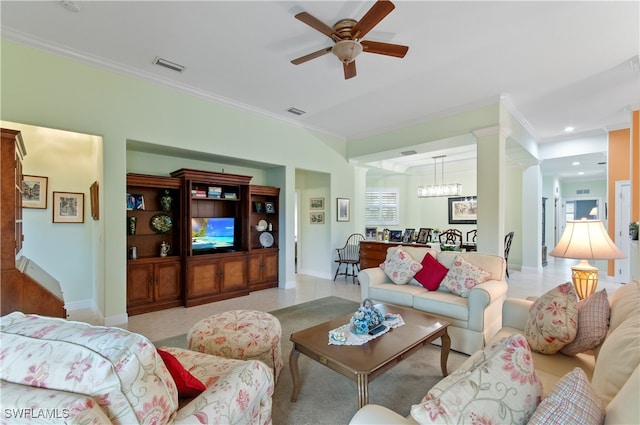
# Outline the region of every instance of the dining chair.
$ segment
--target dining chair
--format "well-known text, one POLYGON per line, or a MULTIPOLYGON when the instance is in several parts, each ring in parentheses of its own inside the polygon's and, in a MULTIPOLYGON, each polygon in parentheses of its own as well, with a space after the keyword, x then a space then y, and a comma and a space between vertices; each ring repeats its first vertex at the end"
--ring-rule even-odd
POLYGON ((443 231, 439 236, 439 242, 442 243, 447 244, 462 245, 462 233, 460 230, 453 228, 443 231))
POLYGON ((354 233, 349 236, 345 244, 342 248, 337 248, 338 259, 334 261, 338 263, 338 265, 333 280, 335 281, 338 275, 344 275, 345 277, 352 276, 354 285, 358 273, 360 269, 359 267, 360 259, 360 244, 365 238, 365 236, 359 233, 354 233), (344 272, 340 272, 340 268, 343 264, 345 265, 344 272))
POLYGON ((508 264, 508 258, 511 245, 514 236, 514 232, 512 231, 505 235, 504 244, 504 256, 506 263, 506 276, 509 277, 508 264))

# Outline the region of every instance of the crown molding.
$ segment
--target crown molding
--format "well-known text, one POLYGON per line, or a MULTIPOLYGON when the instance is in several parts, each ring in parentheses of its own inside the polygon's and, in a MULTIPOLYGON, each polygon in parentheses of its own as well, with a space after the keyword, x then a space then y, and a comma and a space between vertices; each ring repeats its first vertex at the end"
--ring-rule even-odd
POLYGON ((282 122, 297 127, 345 141, 347 137, 329 131, 325 129, 307 125, 305 123, 236 101, 217 94, 203 91, 191 86, 179 83, 145 71, 126 66, 120 63, 107 60, 101 57, 72 49, 8 28, 2 28, 2 38, 29 47, 97 67, 111 72, 176 90, 192 96, 223 105, 254 115, 282 122))

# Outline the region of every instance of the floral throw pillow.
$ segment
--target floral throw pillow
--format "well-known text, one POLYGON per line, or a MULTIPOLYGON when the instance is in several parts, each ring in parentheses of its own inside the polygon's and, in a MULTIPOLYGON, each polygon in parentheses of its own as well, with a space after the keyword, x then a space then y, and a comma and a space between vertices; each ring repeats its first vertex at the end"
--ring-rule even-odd
POLYGON ((457 370, 434 386, 427 394, 420 403, 412 406, 410 415, 420 424, 525 424, 534 412, 542 396, 542 387, 536 375, 529 346, 522 334, 515 334, 491 345, 473 355, 472 366, 467 370, 457 370))
POLYGON ((578 297, 570 281, 549 291, 536 300, 529 309, 529 319, 525 326, 525 336, 532 350, 545 354, 553 354, 575 339, 578 326, 578 297))
POLYGON ((467 298, 472 288, 485 281, 492 275, 490 273, 485 271, 479 267, 468 262, 462 256, 457 255, 454 260, 441 285, 448 289, 451 293, 467 298))
POLYGON ((400 247, 393 247, 388 249, 385 262, 379 266, 395 284, 406 284, 414 277, 416 273, 422 269, 422 264, 416 261, 400 247))
POLYGON ((577 333, 575 339, 563 347, 560 351, 566 355, 572 356, 596 347, 602 342, 609 328, 609 324, 610 308, 606 291, 604 289, 578 302, 578 324, 577 333))
POLYGON ((605 416, 602 399, 592 387, 584 371, 580 368, 576 367, 562 378, 554 387, 549 395, 541 402, 528 423, 534 425, 540 424, 551 425, 579 424, 583 425, 596 424, 602 424, 605 416))

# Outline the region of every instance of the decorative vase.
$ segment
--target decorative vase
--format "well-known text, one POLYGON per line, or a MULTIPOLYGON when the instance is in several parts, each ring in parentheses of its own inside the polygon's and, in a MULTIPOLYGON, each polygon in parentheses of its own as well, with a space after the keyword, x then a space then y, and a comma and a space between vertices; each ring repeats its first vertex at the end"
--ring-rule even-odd
POLYGON ((372 329, 379 325, 385 319, 381 312, 377 309, 369 298, 367 298, 362 302, 362 306, 358 308, 350 320, 350 329, 353 334, 367 334, 372 329))
POLYGON ((136 231, 137 222, 137 218, 129 216, 128 218, 127 216, 127 228, 128 234, 132 236, 135 235, 136 231))
POLYGON ((159 203, 160 201, 160 206, 162 210, 167 212, 172 210, 173 198, 169 190, 165 189, 163 194, 160 198, 159 203))

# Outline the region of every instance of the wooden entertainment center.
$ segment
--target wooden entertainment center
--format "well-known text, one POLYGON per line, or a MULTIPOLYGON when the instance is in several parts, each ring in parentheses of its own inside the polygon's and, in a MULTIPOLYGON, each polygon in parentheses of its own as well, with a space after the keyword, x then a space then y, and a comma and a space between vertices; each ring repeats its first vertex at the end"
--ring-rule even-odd
POLYGON ((279 187, 251 185, 251 176, 186 169, 182 168, 171 173, 171 177, 151 176, 131 173, 127 175, 127 194, 139 203, 128 210, 127 240, 129 256, 127 271, 127 312, 133 315, 183 305, 188 307, 244 295, 252 291, 278 286, 278 247, 279 187), (161 246, 165 242, 169 250, 161 256, 161 246), (130 229, 131 216, 135 218, 134 231, 130 229), (220 232, 228 232, 233 236, 220 237, 220 232), (166 205, 166 196, 171 197, 170 208, 166 205), (134 259, 131 254, 134 246, 136 252, 134 259), (266 223, 263 229, 258 223, 266 223))

